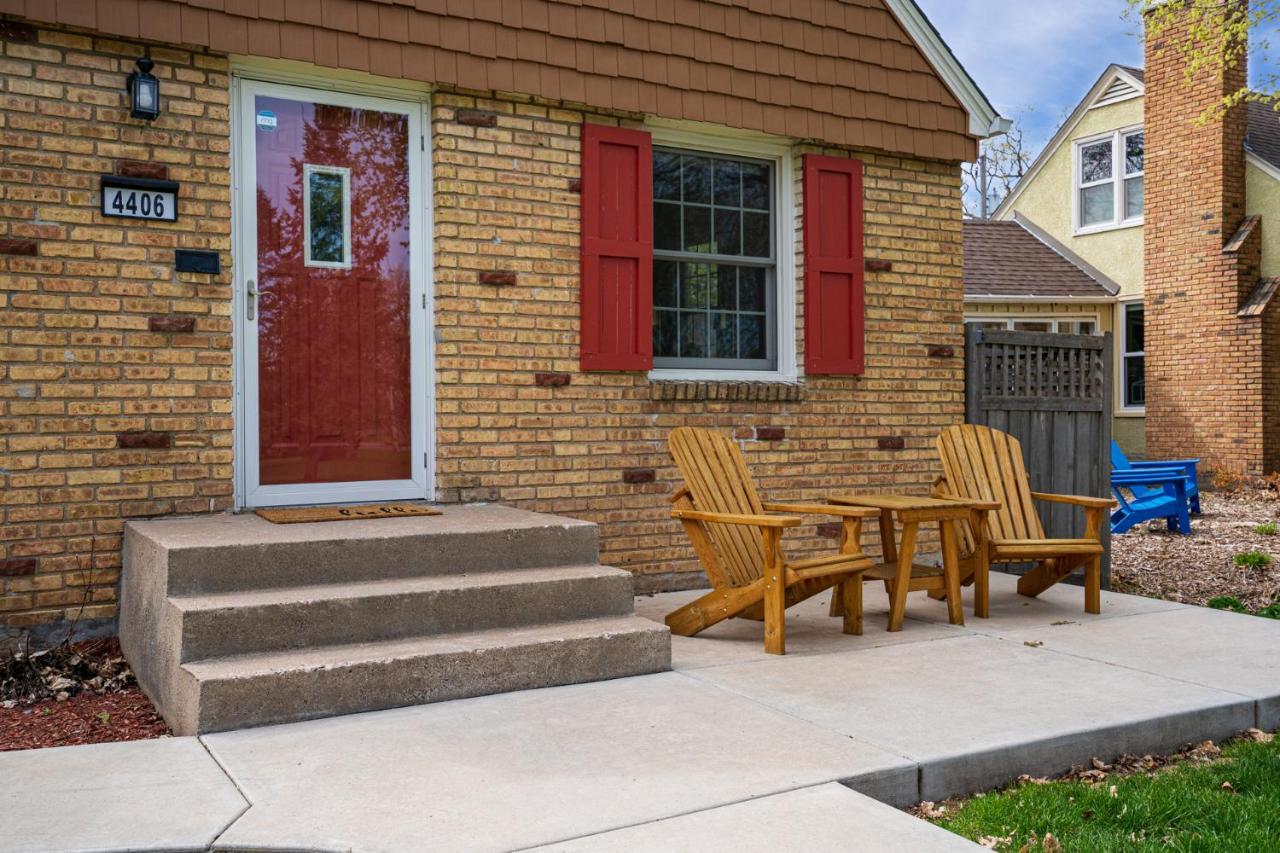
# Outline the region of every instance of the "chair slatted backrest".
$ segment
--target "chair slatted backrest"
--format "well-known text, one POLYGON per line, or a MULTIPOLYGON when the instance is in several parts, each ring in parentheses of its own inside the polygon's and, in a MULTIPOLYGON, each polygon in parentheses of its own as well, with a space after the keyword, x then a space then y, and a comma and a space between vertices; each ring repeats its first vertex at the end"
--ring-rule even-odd
MULTIPOLYGON (((672 430, 669 439, 670 452, 685 481, 695 510, 705 512, 751 515, 761 515, 765 512, 738 448, 731 438, 712 430, 693 427, 682 427, 672 430)), ((765 561, 764 549, 759 529, 749 526, 707 523, 705 528, 723 568, 733 586, 743 586, 761 578, 765 561)))
MULTIPOLYGON (((993 539, 1014 540, 1036 540, 1045 538, 1042 522, 1034 506, 1020 442, 1011 435, 983 425, 964 424, 944 428, 937 440, 948 488, 954 494, 960 497, 1000 502, 1000 509, 989 514, 990 534, 993 539)), ((966 530, 966 546, 972 548, 972 541, 966 530)))

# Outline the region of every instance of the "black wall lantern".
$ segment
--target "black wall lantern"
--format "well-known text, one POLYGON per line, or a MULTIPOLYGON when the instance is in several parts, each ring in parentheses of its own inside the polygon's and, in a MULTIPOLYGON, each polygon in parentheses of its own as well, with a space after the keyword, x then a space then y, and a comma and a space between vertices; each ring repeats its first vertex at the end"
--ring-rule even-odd
POLYGON ((136 60, 137 70, 128 76, 127 85, 131 103, 130 113, 133 118, 151 121, 157 118, 160 112, 158 80, 149 73, 155 65, 148 55, 136 60))

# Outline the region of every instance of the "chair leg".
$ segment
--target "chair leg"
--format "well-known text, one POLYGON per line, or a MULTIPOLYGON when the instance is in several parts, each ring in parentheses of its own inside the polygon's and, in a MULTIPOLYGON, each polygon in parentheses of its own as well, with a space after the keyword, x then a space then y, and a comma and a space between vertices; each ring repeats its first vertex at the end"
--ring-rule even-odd
POLYGON ((1085 565, 1085 611, 1092 614, 1100 614, 1101 574, 1101 555, 1095 555, 1085 565))
POLYGON ((1189 502, 1190 504, 1190 510, 1193 515, 1201 515, 1200 501, 1197 493, 1197 495, 1191 497, 1189 502))
POLYGON ((955 625, 963 625, 964 621, 959 578, 959 552, 958 541, 954 522, 950 520, 943 520, 940 525, 942 543, 943 565, 949 621, 955 625))
POLYGON ((766 580, 763 600, 765 631, 764 643, 766 653, 780 655, 785 654, 785 583, 780 571, 776 576, 772 576, 766 580))
POLYGON ((1191 535, 1191 527, 1188 509, 1184 506, 1179 512, 1177 519, 1179 532, 1183 535, 1191 535))
POLYGON ((861 576, 855 576, 846 579, 839 584, 833 598, 840 600, 842 607, 843 624, 842 629, 844 634, 857 635, 862 635, 863 631, 862 596, 862 588, 863 582, 861 576))

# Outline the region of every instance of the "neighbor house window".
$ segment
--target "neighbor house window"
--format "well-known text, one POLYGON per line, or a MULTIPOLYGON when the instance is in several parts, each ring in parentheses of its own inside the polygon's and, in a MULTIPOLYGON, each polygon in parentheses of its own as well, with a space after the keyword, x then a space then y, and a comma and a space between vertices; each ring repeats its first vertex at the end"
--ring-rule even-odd
POLYGON ((1039 318, 1012 316, 1006 317, 983 316, 966 318, 965 325, 986 329, 1038 332, 1049 332, 1069 334, 1096 334, 1098 328, 1097 319, 1039 318))
POLYGON ((774 202, 774 164, 768 161, 655 147, 653 156, 654 216, 654 331, 653 350, 655 368, 771 370, 777 367, 777 220, 774 202))
POLYGON ((1141 302, 1123 306, 1123 324, 1121 340, 1122 376, 1122 405, 1126 408, 1143 408, 1145 403, 1144 364, 1144 306, 1141 302))
POLYGON ((1144 195, 1144 136, 1141 130, 1116 132, 1108 136, 1077 144, 1077 219, 1079 229, 1098 229, 1136 223, 1142 219, 1144 195))

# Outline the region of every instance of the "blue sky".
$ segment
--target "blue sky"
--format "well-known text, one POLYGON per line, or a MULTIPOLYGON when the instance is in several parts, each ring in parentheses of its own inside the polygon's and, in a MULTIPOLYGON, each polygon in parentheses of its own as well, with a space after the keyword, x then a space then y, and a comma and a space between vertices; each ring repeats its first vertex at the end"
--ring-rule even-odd
MULTIPOLYGON (((1141 66, 1144 53, 1133 22, 1124 18, 1125 0, 916 0, 1002 115, 1014 118, 1023 126, 1028 149, 1035 155, 1110 62, 1141 66)), ((1251 66, 1253 79, 1270 64, 1254 59, 1251 66)))

